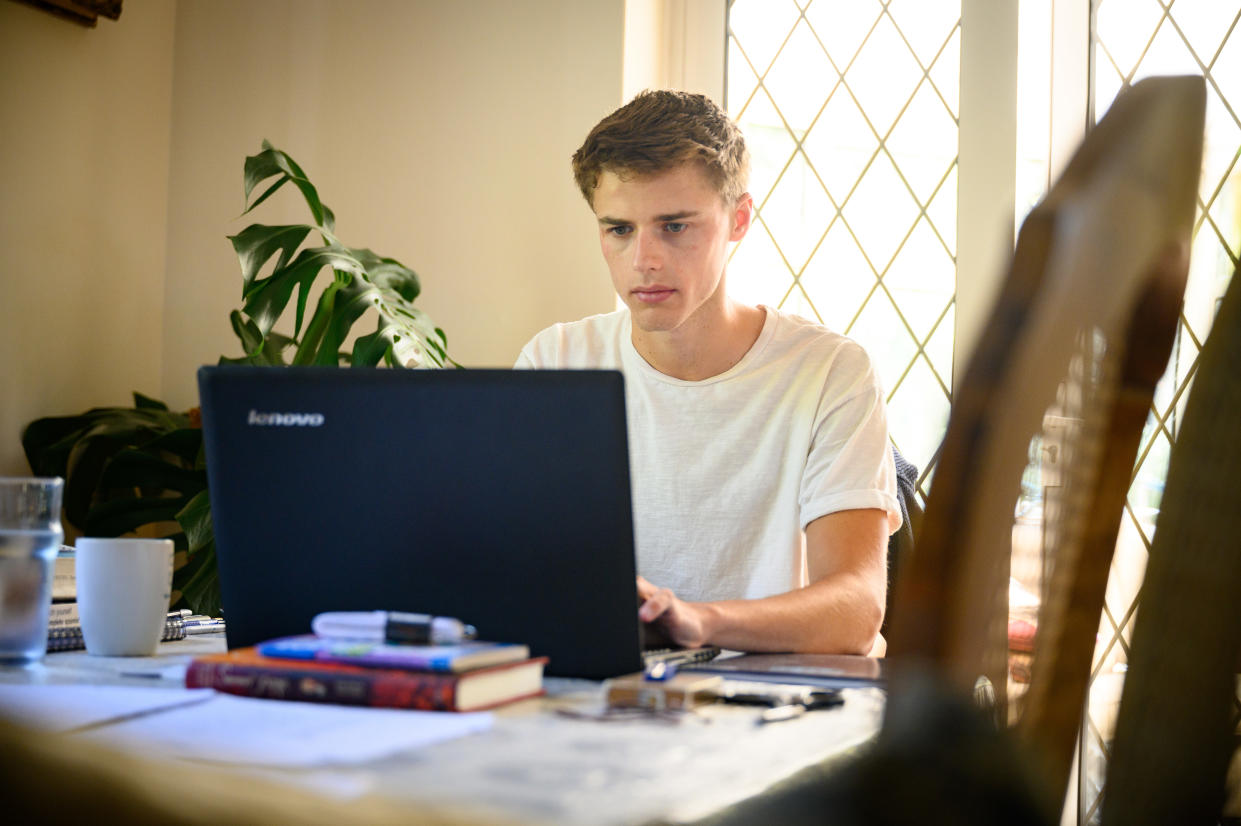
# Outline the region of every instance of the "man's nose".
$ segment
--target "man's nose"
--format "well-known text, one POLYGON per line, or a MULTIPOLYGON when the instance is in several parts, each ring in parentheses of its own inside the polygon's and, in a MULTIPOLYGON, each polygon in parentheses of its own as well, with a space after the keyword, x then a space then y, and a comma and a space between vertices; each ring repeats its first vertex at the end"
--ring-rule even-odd
POLYGON ((648 233, 641 231, 636 231, 633 249, 633 267, 635 271, 644 272, 661 269, 662 264, 662 252, 659 242, 648 233))

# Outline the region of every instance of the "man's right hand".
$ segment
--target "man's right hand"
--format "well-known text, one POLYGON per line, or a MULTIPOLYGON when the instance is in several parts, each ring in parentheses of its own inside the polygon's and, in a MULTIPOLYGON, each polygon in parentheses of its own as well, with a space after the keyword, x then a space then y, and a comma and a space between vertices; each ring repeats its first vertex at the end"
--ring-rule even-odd
POLYGON ((655 630, 664 634, 675 645, 691 648, 704 646, 710 643, 708 630, 706 624, 708 611, 706 605, 681 601, 670 589, 657 587, 639 575, 637 581, 638 594, 642 601, 639 607, 639 619, 655 630))

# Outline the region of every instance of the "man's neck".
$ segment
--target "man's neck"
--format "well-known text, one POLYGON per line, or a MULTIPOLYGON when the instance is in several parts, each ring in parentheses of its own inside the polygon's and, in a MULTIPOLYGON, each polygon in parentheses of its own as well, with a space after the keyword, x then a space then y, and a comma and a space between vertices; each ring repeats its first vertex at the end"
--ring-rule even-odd
POLYGON ((676 330, 666 332, 642 330, 634 326, 632 336, 633 345, 640 356, 658 371, 673 378, 688 381, 700 381, 722 374, 740 362, 758 338, 765 323, 766 313, 760 308, 729 301, 721 313, 702 319, 692 318, 676 330))

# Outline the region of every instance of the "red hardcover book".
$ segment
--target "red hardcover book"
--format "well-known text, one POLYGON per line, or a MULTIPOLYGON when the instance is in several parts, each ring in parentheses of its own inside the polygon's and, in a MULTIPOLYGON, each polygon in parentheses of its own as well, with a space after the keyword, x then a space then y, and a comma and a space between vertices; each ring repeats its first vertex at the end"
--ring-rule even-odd
POLYGON ((535 658, 452 674, 384 668, 371 668, 313 661, 300 661, 265 657, 252 647, 194 658, 187 668, 186 687, 206 687, 241 696, 379 707, 453 711, 483 710, 543 693, 542 674, 547 658, 535 658))

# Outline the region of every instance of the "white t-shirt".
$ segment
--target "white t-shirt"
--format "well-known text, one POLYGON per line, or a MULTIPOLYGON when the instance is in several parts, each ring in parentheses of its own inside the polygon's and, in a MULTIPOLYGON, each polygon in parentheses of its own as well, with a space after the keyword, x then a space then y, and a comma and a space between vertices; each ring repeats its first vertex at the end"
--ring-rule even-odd
POLYGON ((727 372, 698 382, 669 377, 650 366, 632 346, 630 313, 625 310, 549 327, 534 337, 521 352, 516 367, 569 369, 598 368, 621 369, 625 379, 638 574, 690 601, 767 597, 808 584, 803 528, 815 519, 835 511, 866 508, 886 510, 890 533, 901 526, 882 390, 864 350, 854 342, 806 320, 764 307, 767 316, 759 337, 744 357, 727 372))

